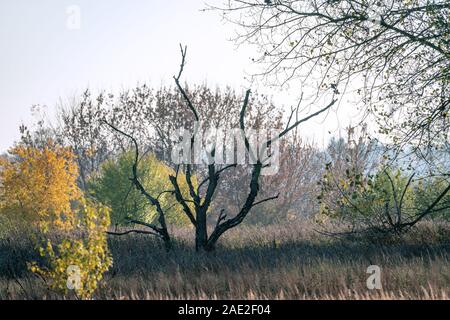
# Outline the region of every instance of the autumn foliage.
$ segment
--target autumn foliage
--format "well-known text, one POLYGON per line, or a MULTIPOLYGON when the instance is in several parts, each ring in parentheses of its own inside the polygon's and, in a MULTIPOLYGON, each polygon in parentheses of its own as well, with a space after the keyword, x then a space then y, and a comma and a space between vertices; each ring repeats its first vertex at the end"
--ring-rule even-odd
POLYGON ((98 205, 81 199, 78 209, 73 210, 77 213, 73 215, 75 222, 71 230, 71 236, 65 238, 60 242, 56 244, 49 239, 39 248, 39 254, 47 261, 44 265, 33 262, 29 263, 30 270, 44 278, 51 289, 67 294, 70 290, 74 290, 77 297, 84 299, 89 299, 98 287, 100 282, 103 278, 103 274, 107 271, 112 264, 112 258, 108 248, 106 236, 106 232, 109 226, 109 208, 98 205))

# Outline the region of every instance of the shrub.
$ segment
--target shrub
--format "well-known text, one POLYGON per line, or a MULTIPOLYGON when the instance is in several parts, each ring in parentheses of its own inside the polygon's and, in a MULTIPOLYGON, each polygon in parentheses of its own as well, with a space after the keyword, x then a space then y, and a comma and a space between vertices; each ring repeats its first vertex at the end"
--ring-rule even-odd
POLYGON ((96 289, 104 274, 112 264, 112 259, 107 245, 106 232, 110 223, 109 218, 109 209, 103 206, 95 205, 86 201, 82 201, 75 215, 76 219, 76 223, 68 236, 63 239, 60 243, 56 244, 51 240, 47 238, 43 245, 39 247, 39 252, 46 262, 44 266, 40 266, 37 262, 32 262, 28 264, 31 271, 43 277, 46 281, 51 289, 67 294, 69 289, 73 289, 78 297, 85 299, 90 298, 96 289))
POLYGON ((427 216, 431 217, 439 215, 445 217, 449 215, 449 204, 450 196, 447 192, 441 199, 440 195, 448 184, 445 180, 435 179, 413 179, 414 175, 408 176, 402 174, 400 170, 394 172, 387 168, 382 168, 374 175, 364 175, 356 170, 346 170, 346 177, 337 179, 334 175, 331 164, 329 164, 325 174, 320 182, 321 192, 318 197, 321 208, 318 217, 320 222, 330 218, 350 225, 353 229, 368 228, 380 231, 403 231, 414 225, 417 221, 427 216), (436 204, 430 210, 430 205, 437 200, 436 204))

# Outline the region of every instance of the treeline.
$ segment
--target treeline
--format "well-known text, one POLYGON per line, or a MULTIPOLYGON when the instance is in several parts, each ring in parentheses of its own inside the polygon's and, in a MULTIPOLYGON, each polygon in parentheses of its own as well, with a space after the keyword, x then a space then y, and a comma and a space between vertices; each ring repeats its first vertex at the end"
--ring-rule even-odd
MULTIPOLYGON (((389 149, 367 133, 367 128, 363 125, 355 128, 350 127, 343 130, 343 136, 332 138, 324 151, 308 141, 302 140, 300 132, 295 132, 281 143, 279 172, 275 175, 261 177, 261 196, 269 196, 274 193, 279 193, 278 197, 255 208, 245 223, 267 224, 279 222, 283 220, 315 217, 319 220, 334 218, 359 225, 363 220, 365 224, 384 226, 393 225, 395 214, 399 223, 404 223, 427 208, 445 187, 447 176, 440 173, 448 171, 449 159, 447 152, 435 153, 429 156, 439 160, 432 163, 405 151, 403 155, 394 155, 389 149), (415 206, 411 202, 411 193, 415 194, 415 206)), ((70 105, 60 107, 55 123, 49 123, 39 118, 34 129, 30 131, 25 125, 20 128, 22 135, 19 145, 39 149, 55 144, 69 148, 77 169, 77 186, 84 192, 112 209, 111 216, 113 227, 130 225, 129 219, 152 222, 157 216, 154 208, 140 192, 133 187, 129 180, 132 174, 133 154, 131 141, 110 128, 106 122, 123 129, 138 142, 142 157, 139 162, 139 175, 145 187, 154 195, 170 188, 170 181, 163 179, 176 169, 169 156, 177 138, 173 133, 179 128, 193 129, 195 118, 185 106, 184 96, 174 87, 166 87, 155 89, 143 85, 116 95, 104 92, 94 95, 88 89, 70 105)), ((204 121, 204 127, 238 127, 240 106, 244 97, 230 88, 214 89, 201 85, 186 89, 190 98, 204 121)), ((221 178, 225 180, 216 194, 214 214, 223 210, 230 212, 236 211, 245 199, 247 188, 245 176, 251 175, 248 166, 242 165, 227 173, 221 178)), ((249 102, 247 122, 251 128, 282 128, 286 119, 281 108, 274 105, 266 96, 254 94, 249 102)), ((171 194, 162 197, 167 207, 170 222, 177 224, 188 224, 187 219, 171 194)), ((448 196, 443 196, 430 213, 446 217, 448 213, 448 196)), ((182 183, 183 194, 188 194, 188 185, 182 183)), ((9 154, 9 160, 14 161, 19 155, 9 154)), ((205 173, 200 170, 198 180, 205 173)), ((214 223, 213 213, 209 219, 214 223)), ((186 180, 180 174, 181 182, 186 180)))
POLYGON ((310 219, 311 223, 317 223, 330 234, 364 233, 368 236, 405 233, 423 219, 450 219, 449 166, 448 153, 435 151, 427 157, 419 157, 413 152, 396 153, 369 135, 365 126, 348 127, 342 137, 332 138, 324 150, 300 138, 302 133, 290 125, 282 111, 265 96, 247 93, 243 96, 229 88, 213 90, 204 85, 184 89, 168 87, 156 89, 143 85, 116 95, 104 92, 94 95, 88 90, 71 105, 60 108, 56 121, 49 123, 40 118, 33 130, 21 125, 21 139, 1 158, 0 229, 4 237, 12 228, 32 232, 38 230, 41 261, 32 261, 29 266, 32 271, 50 280, 50 286, 66 292, 67 269, 74 264, 82 269, 78 294, 83 297, 90 297, 112 262, 107 245, 107 235, 124 236, 130 233, 140 233, 158 237, 169 251, 172 245, 170 229, 178 226, 195 227, 196 249, 213 250, 220 236, 214 237, 223 225, 231 228, 242 222, 253 224, 272 224, 299 219, 310 219), (293 129, 291 134, 280 141, 279 169, 276 175, 259 176, 263 163, 226 166, 219 170, 213 165, 180 166, 172 163, 169 153, 178 140, 174 133, 177 128, 193 129, 196 118, 204 119, 204 127, 242 127, 244 110, 247 128, 293 129), (205 213, 203 231, 199 232, 199 213, 205 213), (195 114, 185 104, 195 105, 195 114), (204 201, 210 202, 204 210, 204 201), (239 216, 245 208, 245 215, 239 216))

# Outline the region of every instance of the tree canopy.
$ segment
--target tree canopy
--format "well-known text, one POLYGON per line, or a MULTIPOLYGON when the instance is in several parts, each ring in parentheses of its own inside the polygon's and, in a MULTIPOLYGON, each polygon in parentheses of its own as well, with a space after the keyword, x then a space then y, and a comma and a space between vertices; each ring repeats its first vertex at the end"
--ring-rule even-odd
POLYGON ((236 40, 240 43, 248 43, 257 46, 259 55, 253 60, 263 66, 263 71, 258 74, 273 83, 282 85, 299 81, 305 86, 313 87, 318 97, 330 89, 342 93, 353 93, 364 108, 376 117, 381 133, 385 134, 400 150, 407 144, 414 145, 417 149, 432 148, 448 148, 450 85, 450 28, 449 24, 450 6, 449 1, 429 0, 362 0, 313 0, 309 1, 287 0, 268 0, 262 1, 239 0, 230 2, 221 9, 225 18, 239 26, 236 40))

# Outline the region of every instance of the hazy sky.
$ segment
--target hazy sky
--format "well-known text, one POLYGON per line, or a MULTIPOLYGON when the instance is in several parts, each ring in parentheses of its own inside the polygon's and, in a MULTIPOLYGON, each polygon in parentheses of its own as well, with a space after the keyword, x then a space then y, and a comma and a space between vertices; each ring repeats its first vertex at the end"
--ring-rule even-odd
MULTIPOLYGON (((252 48, 237 47, 229 39, 233 36, 234 26, 222 22, 218 13, 199 11, 205 6, 203 1, 159 0, 79 0, 1 0, 0 5, 0 39, 2 46, 0 53, 0 152, 5 151, 19 136, 18 127, 21 122, 30 123, 31 119, 30 107, 34 104, 46 105, 50 116, 60 98, 67 99, 87 88, 113 90, 130 87, 143 82, 158 86, 162 83, 172 83, 172 76, 177 72, 180 59, 178 43, 188 44, 188 62, 183 80, 197 83, 206 81, 211 85, 230 85, 239 90, 245 90, 249 84, 244 80, 245 73, 251 65, 252 48), (74 8, 80 8, 80 29, 73 24, 74 8)), ((310 137, 315 136, 319 143, 327 139, 326 132, 338 126, 335 115, 324 127, 318 120, 309 124, 304 131, 310 137)), ((288 105, 295 104, 296 96, 273 92, 275 100, 288 105)))

